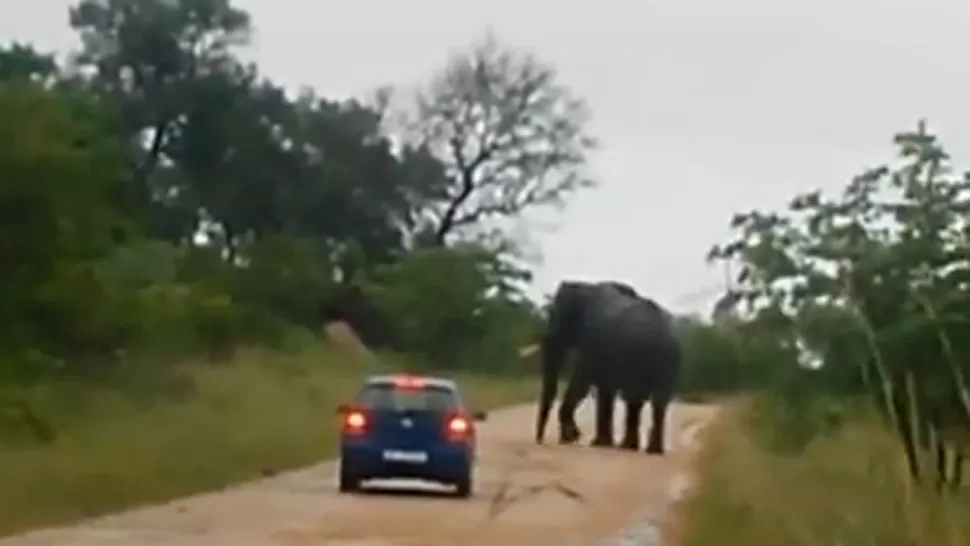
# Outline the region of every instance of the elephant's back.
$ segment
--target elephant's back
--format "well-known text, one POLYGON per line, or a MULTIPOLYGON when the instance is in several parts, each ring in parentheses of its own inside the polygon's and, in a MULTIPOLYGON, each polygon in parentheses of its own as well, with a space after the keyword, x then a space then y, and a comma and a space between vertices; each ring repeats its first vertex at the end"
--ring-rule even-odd
POLYGON ((645 358, 651 361, 678 361, 680 348, 669 316, 660 306, 642 298, 631 299, 626 297, 625 301, 616 301, 604 306, 592 332, 597 351, 605 355, 612 354, 621 359, 634 358, 638 360, 645 358))
POLYGON ((655 308, 641 298, 632 298, 619 294, 609 294, 601 298, 590 310, 586 317, 585 331, 596 339, 608 341, 613 345, 619 338, 640 337, 646 332, 655 332, 666 328, 663 318, 655 312, 655 308))

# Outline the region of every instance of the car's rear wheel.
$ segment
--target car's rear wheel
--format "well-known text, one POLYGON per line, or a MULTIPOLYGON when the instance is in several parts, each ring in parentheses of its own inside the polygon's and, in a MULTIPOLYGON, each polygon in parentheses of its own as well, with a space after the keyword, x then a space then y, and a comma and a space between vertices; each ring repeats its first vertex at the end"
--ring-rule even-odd
POLYGON ((458 480, 453 483, 456 489, 455 495, 460 498, 468 498, 472 496, 473 490, 473 482, 471 472, 470 472, 458 480))
POLYGON ((350 470, 345 464, 341 462, 339 470, 338 486, 339 492, 346 493, 359 492, 361 479, 350 470))

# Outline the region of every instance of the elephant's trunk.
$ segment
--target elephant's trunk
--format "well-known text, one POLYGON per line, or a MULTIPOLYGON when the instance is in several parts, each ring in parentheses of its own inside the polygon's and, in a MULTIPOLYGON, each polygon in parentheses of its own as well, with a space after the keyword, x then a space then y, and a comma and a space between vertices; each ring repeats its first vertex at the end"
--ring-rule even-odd
POLYGON ((541 370, 542 375, 540 395, 536 425, 536 442, 540 444, 544 441, 545 430, 552 405, 557 396, 559 377, 565 358, 565 346, 552 336, 548 335, 543 340, 541 346, 541 370))

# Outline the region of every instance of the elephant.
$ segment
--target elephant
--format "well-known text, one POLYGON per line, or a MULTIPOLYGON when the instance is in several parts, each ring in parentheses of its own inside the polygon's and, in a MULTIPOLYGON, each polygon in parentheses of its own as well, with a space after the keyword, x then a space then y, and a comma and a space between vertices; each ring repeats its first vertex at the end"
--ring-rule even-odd
POLYGON ((540 343, 542 380, 536 426, 536 442, 542 444, 550 411, 557 394, 557 386, 567 355, 574 351, 577 357, 558 411, 560 443, 571 444, 579 440, 581 433, 575 421, 575 411, 593 386, 596 390, 595 431, 591 446, 613 446, 613 416, 616 397, 620 395, 625 403, 624 433, 620 447, 639 451, 642 408, 649 400, 652 411, 652 425, 648 434, 647 454, 664 454, 664 430, 668 406, 672 400, 681 368, 682 348, 675 333, 672 315, 652 299, 642 297, 629 285, 611 281, 597 282, 563 281, 558 286, 549 309, 546 328, 540 343))

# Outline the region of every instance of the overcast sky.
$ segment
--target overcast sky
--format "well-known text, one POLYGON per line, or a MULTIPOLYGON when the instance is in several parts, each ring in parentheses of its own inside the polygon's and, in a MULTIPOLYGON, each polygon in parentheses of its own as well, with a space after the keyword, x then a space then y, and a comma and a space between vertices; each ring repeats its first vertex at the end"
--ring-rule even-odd
MULTIPOLYGON (((708 247, 727 236, 726 223, 734 210, 781 206, 793 193, 818 187, 837 189, 860 168, 889 159, 891 134, 911 127, 924 115, 958 160, 970 154, 970 70, 965 55, 970 49, 970 1, 964 0, 653 0, 515 0, 360 0, 336 2, 285 0, 236 0, 254 16, 258 34, 250 54, 270 77, 289 86, 311 85, 324 95, 362 94, 383 83, 407 85, 423 80, 442 64, 449 51, 470 44, 490 25, 504 43, 530 49, 558 66, 562 79, 590 101, 595 117, 592 130, 604 143, 591 165, 602 186, 577 197, 564 212, 533 222, 532 234, 543 255, 535 291, 548 292, 559 279, 576 277, 624 279, 678 311, 707 308, 723 275, 702 262, 708 247)), ((63 51, 74 44, 66 25, 66 0, 7 1, 0 3, 0 38, 26 40, 63 51)))

